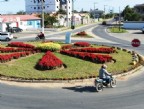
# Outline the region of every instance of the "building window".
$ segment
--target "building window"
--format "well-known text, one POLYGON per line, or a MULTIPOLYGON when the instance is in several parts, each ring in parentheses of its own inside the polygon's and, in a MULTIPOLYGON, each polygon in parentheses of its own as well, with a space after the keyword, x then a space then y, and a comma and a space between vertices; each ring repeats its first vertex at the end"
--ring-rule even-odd
POLYGON ((67 6, 65 6, 65 9, 67 9, 67 6))
POLYGON ((30 21, 28 21, 28 25, 32 25, 32 22, 30 21))
POLYGON ((36 7, 33 8, 36 9, 36 7))
POLYGON ((40 7, 37 8, 40 9, 40 7))
POLYGON ((59 8, 58 5, 57 8, 59 8))
POLYGON ((39 21, 37 24, 38 25, 40 25, 39 21))
POLYGON ((24 23, 20 22, 20 26, 21 25, 24 23))

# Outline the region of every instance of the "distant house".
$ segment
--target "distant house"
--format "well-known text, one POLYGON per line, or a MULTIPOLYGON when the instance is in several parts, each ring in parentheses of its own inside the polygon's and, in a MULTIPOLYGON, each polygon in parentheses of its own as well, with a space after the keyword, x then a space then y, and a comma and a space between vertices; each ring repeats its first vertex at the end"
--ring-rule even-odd
POLYGON ((96 9, 92 10, 91 8, 90 13, 92 14, 93 18, 99 18, 105 13, 103 12, 105 11, 96 9))
POLYGON ((19 27, 24 30, 29 29, 37 29, 41 28, 41 18, 37 17, 33 15, 0 15, 0 31, 7 31, 7 28, 12 27, 19 27))
POLYGON ((135 5, 134 8, 137 13, 142 14, 144 15, 144 4, 137 4, 139 5, 135 5))

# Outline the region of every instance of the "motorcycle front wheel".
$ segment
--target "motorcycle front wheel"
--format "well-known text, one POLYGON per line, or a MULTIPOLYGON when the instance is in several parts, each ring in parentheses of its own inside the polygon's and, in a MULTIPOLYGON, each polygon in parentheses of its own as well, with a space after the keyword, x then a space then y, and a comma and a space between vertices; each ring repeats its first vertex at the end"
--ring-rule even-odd
POLYGON ((114 88, 115 86, 116 88, 116 80, 114 79, 112 79, 110 83, 110 87, 114 88))

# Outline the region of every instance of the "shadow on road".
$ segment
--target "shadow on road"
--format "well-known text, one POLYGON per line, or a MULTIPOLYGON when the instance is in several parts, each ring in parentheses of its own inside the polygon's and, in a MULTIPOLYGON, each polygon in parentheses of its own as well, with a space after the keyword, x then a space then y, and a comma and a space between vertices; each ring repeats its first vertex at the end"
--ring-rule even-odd
POLYGON ((72 90, 76 92, 96 92, 96 90, 94 86, 77 86, 75 87, 63 87, 63 89, 65 89, 72 90))

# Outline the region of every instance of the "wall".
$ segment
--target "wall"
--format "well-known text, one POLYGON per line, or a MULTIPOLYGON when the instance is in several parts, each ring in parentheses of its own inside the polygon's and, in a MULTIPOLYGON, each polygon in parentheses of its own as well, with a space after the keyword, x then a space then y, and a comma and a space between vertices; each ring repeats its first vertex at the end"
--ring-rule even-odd
POLYGON ((142 29, 143 26, 144 28, 144 21, 125 21, 123 24, 123 28, 130 29, 142 29))

